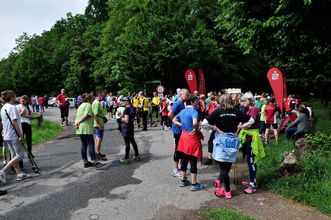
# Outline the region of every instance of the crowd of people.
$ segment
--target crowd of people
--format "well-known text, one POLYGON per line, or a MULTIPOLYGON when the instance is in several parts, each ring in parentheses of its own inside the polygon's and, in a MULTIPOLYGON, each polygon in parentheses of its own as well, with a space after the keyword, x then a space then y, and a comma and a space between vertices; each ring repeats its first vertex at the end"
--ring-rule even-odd
MULTIPOLYGON (((133 161, 140 161, 139 149, 134 136, 136 126, 143 131, 147 131, 149 121, 152 128, 160 125, 163 130, 172 130, 174 141, 173 169, 171 176, 180 178, 179 187, 191 186, 191 192, 205 189, 204 185, 198 183, 197 179, 198 169, 198 161, 202 161, 202 142, 204 135, 208 134, 208 155, 203 164, 208 166, 217 163, 220 169, 219 178, 214 181, 215 195, 219 197, 232 198, 230 187, 229 173, 233 164, 237 159, 239 151, 247 158, 249 177, 241 183, 247 187, 244 192, 248 194, 254 193, 257 188, 256 174, 257 170, 256 163, 264 157, 264 147, 269 144, 272 136, 277 144, 283 121, 288 118, 290 124, 285 130, 285 137, 290 138, 305 130, 310 118, 315 117, 312 108, 306 103, 301 103, 290 95, 285 102, 285 109, 281 111, 276 102, 274 96, 266 94, 254 95, 250 92, 229 94, 224 91, 207 93, 207 96, 196 91, 192 94, 186 89, 177 89, 176 94, 171 96, 154 93, 152 98, 147 98, 143 92, 134 93, 127 96, 114 96, 111 92, 106 95, 102 90, 96 94, 88 93, 77 96, 75 100, 76 116, 74 123, 76 134, 80 136, 81 144, 80 153, 84 168, 92 167, 99 168, 103 166, 108 157, 101 152, 105 125, 110 120, 116 119, 118 126, 118 131, 122 134, 125 147, 125 154, 118 162, 125 164, 130 164, 130 146, 132 145, 134 152, 133 161), (187 178, 188 172, 191 176, 191 183, 187 178)), ((4 152, 4 166, 0 173, 0 180, 5 182, 7 173, 13 166, 18 180, 29 178, 30 174, 22 173, 24 152, 22 143, 25 136, 27 144, 27 150, 32 156, 31 136, 32 132, 30 119, 34 110, 31 111, 30 107, 35 101, 25 96, 20 97, 20 104, 15 106, 16 96, 14 92, 9 90, 2 93, 2 99, 5 104, 1 109, 1 116, 3 128, 3 145, 9 147, 11 154, 11 158, 8 162, 4 152)), ((55 98, 60 110, 62 124, 68 124, 69 105, 67 99, 65 89, 55 98)), ((5 194, 4 190, 0 194, 5 194)))

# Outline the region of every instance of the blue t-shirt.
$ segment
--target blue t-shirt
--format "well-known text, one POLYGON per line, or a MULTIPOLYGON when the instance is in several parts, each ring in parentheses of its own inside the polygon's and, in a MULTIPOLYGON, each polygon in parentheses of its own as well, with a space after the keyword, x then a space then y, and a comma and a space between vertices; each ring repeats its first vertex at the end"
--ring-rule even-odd
MULTIPOLYGON (((177 101, 173 104, 172 108, 172 112, 173 111, 175 116, 180 113, 184 108, 185 110, 185 106, 184 103, 180 101, 177 101)), ((174 134, 179 134, 181 133, 181 129, 177 126, 174 124, 172 124, 172 130, 174 134)))
POLYGON ((181 123, 182 130, 189 132, 191 132, 194 128, 193 123, 193 119, 197 119, 198 121, 198 113, 195 109, 188 107, 190 108, 186 108, 179 113, 176 117, 181 123))

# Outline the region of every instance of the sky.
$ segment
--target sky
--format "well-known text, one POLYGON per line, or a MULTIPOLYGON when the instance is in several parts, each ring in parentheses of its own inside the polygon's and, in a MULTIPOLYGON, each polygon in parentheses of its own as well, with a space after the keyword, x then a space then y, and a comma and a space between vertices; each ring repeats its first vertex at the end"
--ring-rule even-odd
POLYGON ((70 12, 74 15, 78 13, 83 14, 88 3, 88 0, 0 0, 0 59, 7 57, 9 53, 15 46, 15 39, 25 31, 29 36, 35 34, 40 35, 43 31, 48 30, 54 25, 56 21, 66 17, 66 13, 70 12))

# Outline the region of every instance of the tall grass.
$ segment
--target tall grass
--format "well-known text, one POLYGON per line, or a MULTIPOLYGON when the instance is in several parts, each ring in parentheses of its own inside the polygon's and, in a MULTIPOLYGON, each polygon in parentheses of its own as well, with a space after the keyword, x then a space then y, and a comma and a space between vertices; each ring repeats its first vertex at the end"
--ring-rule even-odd
POLYGON ((312 145, 312 149, 304 154, 304 157, 300 164, 303 168, 302 172, 292 176, 282 177, 277 175, 277 169, 280 165, 283 159, 283 155, 285 151, 289 151, 293 149, 294 145, 293 141, 281 140, 278 145, 272 143, 265 148, 266 157, 258 163, 258 180, 261 185, 273 191, 300 202, 314 207, 323 213, 331 216, 331 157, 330 153, 331 149, 331 121, 328 113, 328 109, 322 107, 318 102, 314 102, 314 110, 317 114, 318 120, 316 128, 316 133, 307 138, 312 145))

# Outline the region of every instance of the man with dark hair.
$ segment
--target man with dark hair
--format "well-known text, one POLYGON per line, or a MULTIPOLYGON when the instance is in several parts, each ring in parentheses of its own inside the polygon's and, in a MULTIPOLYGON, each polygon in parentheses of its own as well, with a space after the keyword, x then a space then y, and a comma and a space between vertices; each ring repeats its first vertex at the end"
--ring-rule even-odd
POLYGON ((139 106, 140 109, 142 109, 142 119, 143 127, 143 131, 147 131, 147 119, 149 111, 149 99, 146 97, 145 96, 143 92, 139 92, 140 101, 139 106))
POLYGON ((102 154, 101 151, 101 146, 103 138, 104 132, 104 118, 106 114, 104 111, 104 109, 101 103, 104 99, 104 92, 100 91, 98 94, 97 98, 93 101, 92 105, 92 109, 94 117, 95 138, 95 148, 96 156, 98 160, 106 161, 107 160, 106 155, 102 154))
POLYGON ((63 124, 65 122, 67 126, 68 124, 68 118, 69 110, 69 106, 66 101, 66 97, 67 98, 65 93, 65 89, 61 89, 61 93, 56 97, 56 102, 60 109, 61 115, 61 123, 63 124))
MULTIPOLYGON (((180 113, 185 107, 184 103, 187 99, 189 92, 187 89, 182 89, 179 93, 179 97, 178 99, 173 105, 171 109, 168 114, 170 121, 172 121, 176 115, 180 113)), ((180 138, 181 134, 181 130, 177 125, 173 124, 172 125, 172 130, 174 135, 175 143, 174 162, 174 167, 172 175, 174 177, 180 177, 180 174, 178 170, 178 166, 181 155, 181 153, 177 151, 178 145, 180 138)))
POLYGON ((160 99, 155 91, 153 94, 152 102, 152 106, 151 117, 150 116, 151 120, 151 126, 153 126, 153 113, 155 112, 156 117, 156 121, 154 125, 155 126, 157 126, 158 117, 159 113, 160 103, 160 99))

